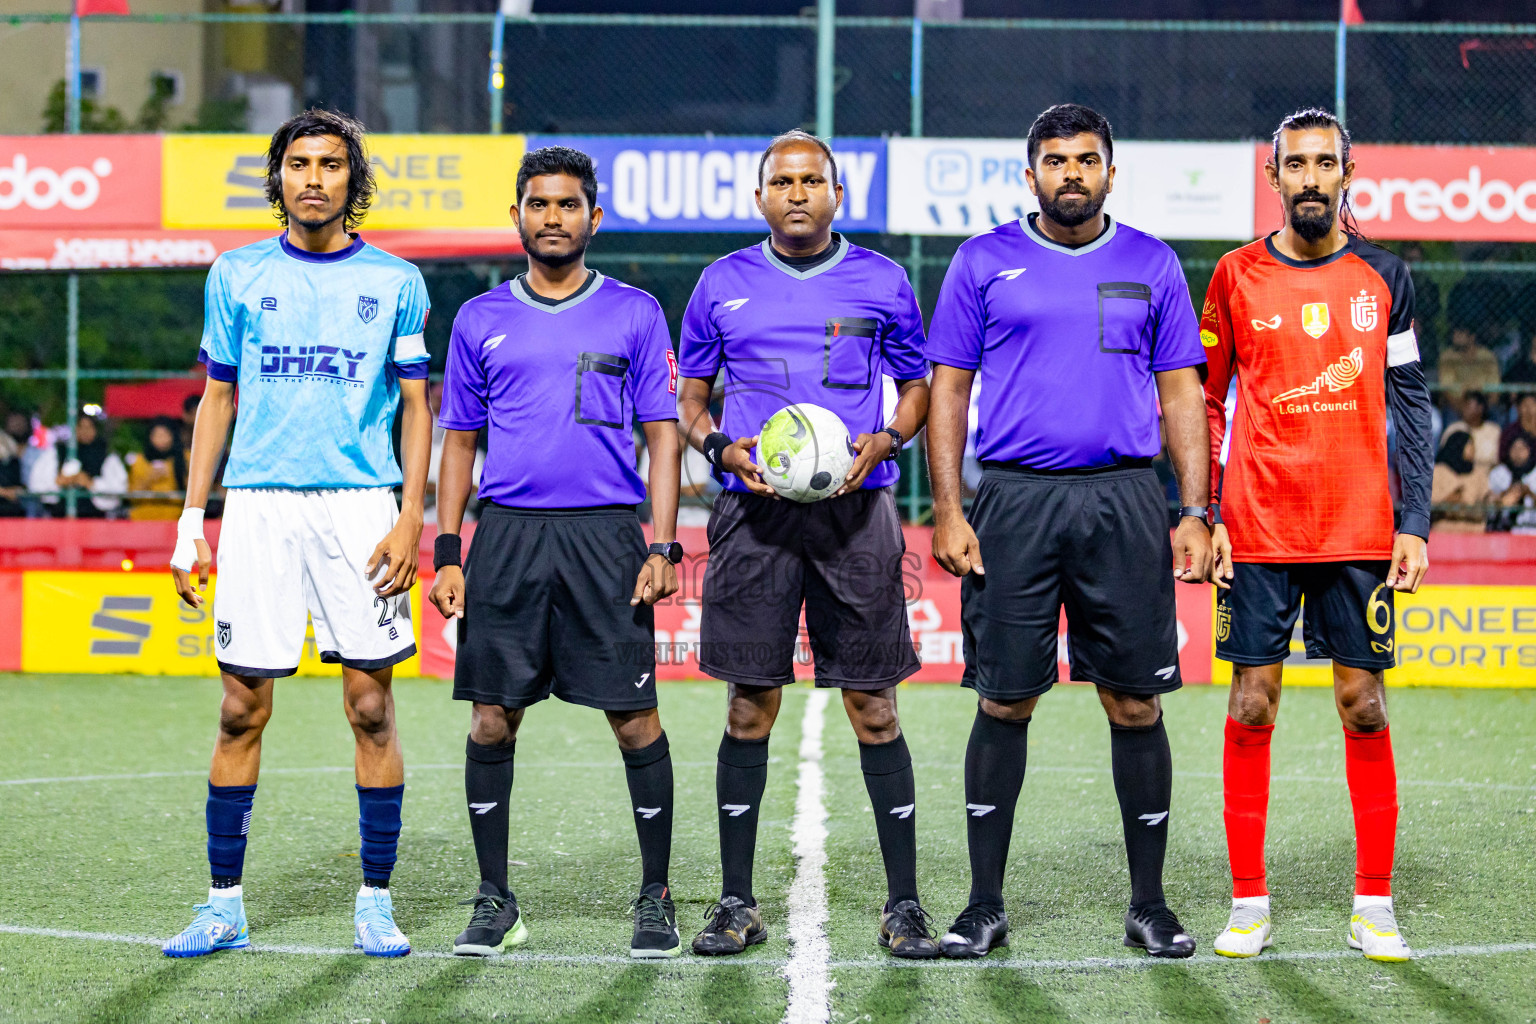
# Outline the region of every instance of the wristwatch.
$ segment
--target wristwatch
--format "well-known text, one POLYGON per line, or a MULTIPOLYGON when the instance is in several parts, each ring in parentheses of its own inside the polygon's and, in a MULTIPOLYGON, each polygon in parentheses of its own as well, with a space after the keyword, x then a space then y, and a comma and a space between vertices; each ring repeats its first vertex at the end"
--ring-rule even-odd
POLYGON ((904 441, 902 434, 896 428, 888 426, 882 431, 888 434, 892 439, 892 448, 886 458, 892 461, 896 460, 902 448, 904 441))
POLYGON ((676 565, 680 563, 684 554, 682 546, 677 540, 664 543, 652 543, 648 548, 648 557, 658 555, 666 558, 671 564, 676 565))

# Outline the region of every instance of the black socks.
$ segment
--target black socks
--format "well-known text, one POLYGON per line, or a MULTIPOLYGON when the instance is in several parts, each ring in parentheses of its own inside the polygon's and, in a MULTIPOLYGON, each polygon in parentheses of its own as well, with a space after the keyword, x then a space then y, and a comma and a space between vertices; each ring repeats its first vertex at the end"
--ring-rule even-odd
POLYGON ((642 861, 642 889, 653 884, 665 886, 667 882, 671 847, 673 812, 673 770, 667 736, 664 731, 657 740, 644 748, 621 751, 634 814, 642 861))
POLYGON ((861 770, 874 813, 876 829, 888 883, 888 908, 901 901, 918 899, 916 877, 915 786, 911 758, 904 736, 898 735, 897 739, 881 744, 859 744, 861 770))
POLYGON ((964 772, 967 831, 972 878, 969 903, 1001 908, 1003 904, 1002 888, 1016 805, 1025 775, 1029 719, 1006 721, 989 716, 978 707, 966 753, 964 772))
POLYGON ((468 738, 466 752, 465 787, 471 828, 481 880, 494 883, 502 894, 509 894, 507 865, 509 818, 508 803, 513 784, 515 740, 500 745, 484 746, 468 738))
POLYGON ((766 786, 769 738, 758 740, 738 740, 725 733, 722 738, 718 754, 716 783, 722 870, 722 897, 736 896, 750 906, 757 905, 752 890, 752 872, 760 804, 766 786))
POLYGON ((1168 815, 1171 801, 1172 775, 1171 751, 1161 715, 1153 726, 1131 727, 1111 724, 1111 747, 1113 779, 1121 810, 1132 889, 1131 903, 1134 908, 1163 902, 1162 873, 1167 840, 1168 815))

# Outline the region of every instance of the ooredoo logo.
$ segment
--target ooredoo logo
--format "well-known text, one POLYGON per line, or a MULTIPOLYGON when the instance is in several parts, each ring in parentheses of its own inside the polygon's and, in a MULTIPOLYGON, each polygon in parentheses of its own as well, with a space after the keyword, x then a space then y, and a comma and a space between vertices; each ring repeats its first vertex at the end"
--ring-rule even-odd
POLYGON ((82 211, 95 204, 101 193, 101 179, 111 175, 113 168, 111 161, 103 156, 95 158, 89 167, 76 166, 60 171, 44 166, 29 167, 25 153, 16 153, 10 166, 0 165, 0 211, 17 209, 23 204, 34 210, 49 210, 61 205, 69 210, 82 211))
POLYGON ((1500 224, 1515 217, 1527 223, 1536 223, 1536 178, 1514 183, 1494 176, 1484 180, 1483 168, 1474 164, 1461 176, 1444 183, 1429 178, 1385 177, 1378 179, 1357 177, 1352 184, 1351 193, 1354 210, 1361 221, 1391 221, 1400 212, 1416 222, 1427 223, 1443 218, 1456 223, 1466 223, 1478 219, 1500 224))

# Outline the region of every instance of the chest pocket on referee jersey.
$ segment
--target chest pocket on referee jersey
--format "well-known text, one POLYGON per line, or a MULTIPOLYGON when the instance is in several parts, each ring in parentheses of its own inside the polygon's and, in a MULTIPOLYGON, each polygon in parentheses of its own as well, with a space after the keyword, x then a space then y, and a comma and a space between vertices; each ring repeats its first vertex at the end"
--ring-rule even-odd
POLYGON ((1155 334, 1151 288, 1147 285, 1136 282, 1105 282, 1098 284, 1099 351, 1113 354, 1129 354, 1150 353, 1155 334))
POLYGON ((829 389, 870 390, 874 377, 874 347, 879 325, 875 319, 855 317, 829 318, 825 324, 824 372, 823 383, 829 389))
POLYGON ((623 412, 623 385, 630 363, 626 357, 596 352, 584 352, 579 354, 575 395, 575 419, 580 424, 623 429, 629 428, 623 412))

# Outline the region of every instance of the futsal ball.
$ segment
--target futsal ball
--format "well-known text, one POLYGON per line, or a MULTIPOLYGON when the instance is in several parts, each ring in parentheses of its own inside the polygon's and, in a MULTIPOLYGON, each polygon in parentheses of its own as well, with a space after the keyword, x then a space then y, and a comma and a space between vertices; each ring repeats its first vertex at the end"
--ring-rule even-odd
POLYGON ((759 436, 758 452, 764 480, 783 498, 804 503, 818 501, 834 493, 844 482, 856 457, 847 428, 837 415, 820 406, 802 403, 788 406, 774 414, 764 425, 759 436))

